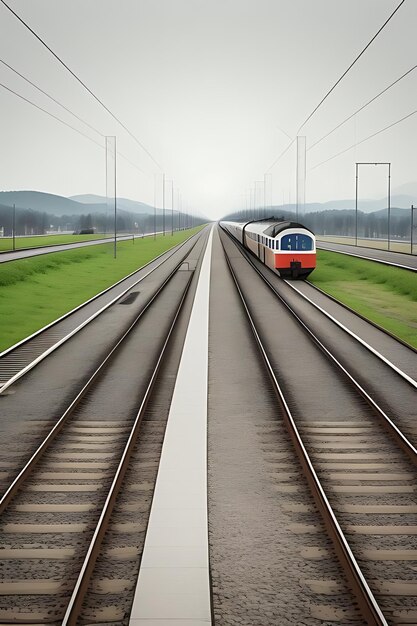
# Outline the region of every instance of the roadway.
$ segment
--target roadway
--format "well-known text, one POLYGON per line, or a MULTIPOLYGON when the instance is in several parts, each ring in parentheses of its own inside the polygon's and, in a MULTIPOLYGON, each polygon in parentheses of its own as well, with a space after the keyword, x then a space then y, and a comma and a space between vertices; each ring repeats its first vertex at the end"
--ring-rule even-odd
POLYGON ((320 241, 318 239, 317 244, 317 248, 346 254, 376 261, 383 264, 399 266, 413 271, 417 271, 417 256, 406 253, 395 252, 351 245, 320 241))
MULTIPOLYGON (((99 239, 73 243, 65 244, 61 244, 24 249, 0 253, 0 263, 21 259, 28 258, 35 256, 69 250, 77 248, 107 243, 111 243, 115 240, 112 238, 105 238, 103 239, 99 239)), ((117 241, 132 240, 132 234, 119 236, 117 237, 117 241)), ((147 237, 151 236, 155 233, 149 233, 143 236, 147 237)), ((139 235, 136 235, 135 239, 143 237, 139 235)))

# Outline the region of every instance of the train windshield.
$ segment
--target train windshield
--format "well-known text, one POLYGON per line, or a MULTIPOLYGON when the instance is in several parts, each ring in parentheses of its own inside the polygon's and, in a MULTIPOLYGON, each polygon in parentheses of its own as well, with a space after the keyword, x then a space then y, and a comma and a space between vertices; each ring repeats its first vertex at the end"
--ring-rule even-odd
POLYGON ((313 250, 313 239, 307 235, 301 234, 290 234, 282 237, 281 242, 281 250, 304 251, 309 251, 313 250))

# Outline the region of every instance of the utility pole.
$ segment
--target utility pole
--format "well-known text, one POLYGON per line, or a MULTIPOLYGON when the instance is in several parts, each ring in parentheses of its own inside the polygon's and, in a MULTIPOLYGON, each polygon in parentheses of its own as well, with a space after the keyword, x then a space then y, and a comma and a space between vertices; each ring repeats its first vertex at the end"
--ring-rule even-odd
POLYGON ((153 222, 153 235, 154 241, 156 238, 156 214, 157 194, 158 182, 156 173, 155 175, 154 173, 154 201, 153 222))
POLYGON ((163 173, 163 178, 162 193, 163 199, 162 197, 163 203, 163 236, 165 236, 165 173, 163 173))
POLYGON ((116 136, 105 136, 106 158, 106 194, 107 208, 114 207, 114 258, 116 258, 117 252, 117 210, 116 187, 116 136))
POLYGON ((16 218, 16 213, 15 204, 13 204, 13 242, 13 251, 15 251, 15 235, 16 221, 15 216, 16 218))
POLYGON ((171 236, 173 236, 174 232, 174 182, 172 179, 171 184, 171 236))
POLYGON ((297 151, 296 174, 296 221, 298 221, 300 215, 303 215, 305 210, 305 196, 306 174, 306 136, 297 136, 297 151))

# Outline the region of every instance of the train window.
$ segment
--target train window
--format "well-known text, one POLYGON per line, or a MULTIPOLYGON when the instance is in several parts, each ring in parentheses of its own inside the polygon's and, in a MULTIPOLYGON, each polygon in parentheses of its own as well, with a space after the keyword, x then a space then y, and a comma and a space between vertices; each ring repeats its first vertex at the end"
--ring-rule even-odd
POLYGON ((296 250, 296 240, 295 235, 286 235, 282 237, 281 242, 281 249, 284 250, 296 250))
POLYGON ((313 242, 312 238, 306 235, 300 234, 302 235, 298 235, 298 249, 300 250, 311 251, 313 248, 313 242))
POLYGON ((313 250, 313 242, 312 238, 306 235, 302 234, 292 234, 283 236, 281 240, 281 249, 284 250, 310 251, 313 250))

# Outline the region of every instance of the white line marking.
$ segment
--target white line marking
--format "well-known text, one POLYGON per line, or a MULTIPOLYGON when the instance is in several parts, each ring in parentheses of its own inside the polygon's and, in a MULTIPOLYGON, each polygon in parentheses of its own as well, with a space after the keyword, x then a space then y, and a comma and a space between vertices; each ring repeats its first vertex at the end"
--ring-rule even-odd
POLYGON ((130 621, 131 625, 143 626, 151 620, 166 623, 198 623, 211 624, 210 590, 208 548, 207 493, 207 401, 208 379, 208 330, 210 274, 213 228, 206 247, 172 399, 141 564, 130 621))

